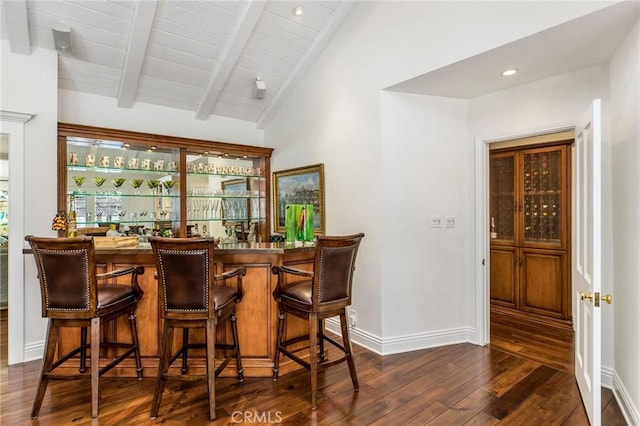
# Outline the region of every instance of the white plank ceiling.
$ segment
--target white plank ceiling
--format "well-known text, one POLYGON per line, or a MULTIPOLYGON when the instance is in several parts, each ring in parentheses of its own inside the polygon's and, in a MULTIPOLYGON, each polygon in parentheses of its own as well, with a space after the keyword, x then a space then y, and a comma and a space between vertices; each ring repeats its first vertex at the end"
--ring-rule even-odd
POLYGON ((192 111, 197 119, 207 119, 211 114, 262 123, 275 110, 288 91, 311 64, 351 8, 352 2, 345 1, 217 0, 35 0, 2 0, 1 38, 9 40, 12 52, 27 54, 35 47, 54 49, 52 27, 53 23, 64 23, 71 27, 72 53, 59 55, 59 88, 117 98, 119 107, 130 108, 138 101, 192 111), (263 99, 255 99, 255 81, 257 77, 265 81, 267 89, 263 99), (302 16, 294 16, 292 9, 298 5, 303 7, 302 16))

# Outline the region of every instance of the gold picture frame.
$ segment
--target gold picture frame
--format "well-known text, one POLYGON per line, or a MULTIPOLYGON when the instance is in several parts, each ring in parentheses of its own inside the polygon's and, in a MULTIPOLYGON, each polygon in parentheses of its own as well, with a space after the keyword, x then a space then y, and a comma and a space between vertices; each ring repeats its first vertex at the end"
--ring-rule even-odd
POLYGON ((324 164, 316 164, 308 166, 274 172, 273 175, 273 204, 275 232, 280 233, 285 233, 285 210, 287 204, 313 204, 314 208, 314 235, 323 235, 325 232, 325 206, 324 183, 324 164))

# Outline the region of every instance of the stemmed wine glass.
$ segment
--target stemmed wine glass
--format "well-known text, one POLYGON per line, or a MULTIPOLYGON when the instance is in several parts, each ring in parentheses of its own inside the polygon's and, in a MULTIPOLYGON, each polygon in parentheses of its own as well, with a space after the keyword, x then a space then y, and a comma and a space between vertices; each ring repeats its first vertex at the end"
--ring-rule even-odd
POLYGON ((176 183, 176 181, 163 181, 162 184, 167 191, 168 196, 169 195, 171 194, 171 190, 174 186, 176 183))
POLYGON ((113 180, 112 178, 112 183, 116 189, 116 194, 120 195, 121 193, 120 189, 119 189, 126 180, 127 179, 121 178, 114 178, 113 180))
MULTIPOLYGON (((92 179, 97 188, 99 188, 103 185, 106 180, 106 178, 102 177, 96 177, 92 179)), ((99 190, 97 190, 97 193, 99 194, 102 192, 99 190)))
POLYGON ((144 180, 142 179, 133 179, 129 181, 134 189, 136 195, 140 195, 140 189, 139 191, 140 186, 144 183, 144 180))
POLYGON ((85 177, 79 176, 73 176, 72 178, 74 182, 78 188, 78 193, 82 193, 81 187, 85 180, 85 177))
POLYGON ((156 191, 160 184, 160 181, 155 179, 151 180, 147 180, 148 187, 150 188, 153 195, 157 194, 156 193, 156 191))

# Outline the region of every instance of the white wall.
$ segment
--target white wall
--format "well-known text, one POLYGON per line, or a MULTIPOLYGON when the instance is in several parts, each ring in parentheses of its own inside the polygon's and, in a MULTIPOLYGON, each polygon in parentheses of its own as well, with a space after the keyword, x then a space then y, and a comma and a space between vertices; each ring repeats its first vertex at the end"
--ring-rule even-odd
MULTIPOLYGON (((15 54, 10 51, 8 43, 2 39, 1 46, 2 60, 0 110, 34 114, 33 118, 25 124, 23 154, 25 159, 24 164, 16 164, 13 155, 9 160, 10 174, 21 172, 24 185, 22 210, 25 212, 22 218, 10 218, 12 224, 21 219, 25 234, 55 236, 50 228, 51 220, 57 210, 57 165, 54 160, 57 154, 57 52, 44 49, 33 49, 30 56, 15 54)), ((41 357, 46 321, 41 318, 40 292, 34 268, 29 268, 33 261, 30 255, 24 255, 24 271, 10 270, 9 297, 10 302, 9 319, 9 340, 12 354, 19 353, 21 358, 30 359, 41 357), (23 306, 15 306, 11 304, 15 299, 12 294, 24 295, 23 306), (23 345, 22 350, 11 347, 16 340, 23 345)), ((10 227, 11 241, 19 241, 24 244, 21 234, 14 239, 15 230, 10 227)))
POLYGON ((258 130, 255 123, 226 117, 211 116, 206 120, 196 120, 194 112, 137 102, 130 108, 118 108, 117 99, 96 95, 66 90, 59 90, 59 113, 58 118, 60 122, 127 130, 148 133, 259 146, 263 146, 263 130, 258 130))
POLYGON ((640 424, 640 310, 638 306, 640 299, 640 217, 640 167, 640 57, 640 20, 611 60, 610 67, 610 77, 612 128, 612 146, 613 248, 615 277, 613 293, 615 358, 614 391, 623 398, 628 421, 632 424, 640 424))
POLYGON ((487 50, 603 7, 603 3, 575 2, 358 2, 314 65, 300 81, 270 122, 265 123, 265 145, 274 147, 273 171, 318 163, 325 163, 327 232, 331 234, 362 231, 366 234, 357 264, 353 304, 358 320, 353 340, 381 352, 422 348, 435 341, 438 333, 465 341, 475 328, 475 314, 468 310, 473 307, 473 280, 467 269, 474 263, 472 242, 461 234, 474 227, 469 220, 474 202, 468 174, 474 167, 471 140, 465 139, 464 122, 458 130, 448 120, 463 117, 462 105, 452 101, 414 98, 381 94, 381 89, 404 80, 487 50), (449 196, 443 201, 422 187, 425 181, 405 182, 394 190, 393 197, 379 190, 397 181, 395 174, 399 171, 416 170, 428 174, 430 169, 440 171, 438 192, 449 196), (396 114, 390 119, 385 110, 402 111, 406 108, 417 118, 439 126, 437 133, 446 137, 438 140, 430 134, 436 130, 418 125, 407 140, 403 119, 396 114), (430 220, 431 213, 442 215, 455 215, 458 220, 457 229, 438 232, 422 229, 430 220), (423 262, 416 268, 402 273, 400 279, 394 276, 398 251, 415 254, 409 259, 423 262), (462 293, 467 295, 466 305, 443 313, 448 293, 457 301, 462 293), (396 143, 409 147, 401 165, 386 159, 387 153, 396 153, 396 143), (440 102, 452 116, 431 119, 424 115, 440 102), (412 288, 404 297, 389 298, 396 288, 412 288), (429 209, 422 215, 408 212, 417 203, 429 209), (460 171, 460 180, 445 181, 456 171, 460 171), (429 276, 436 264, 438 280, 429 276), (445 250, 441 250, 443 240, 451 241, 445 250))
MULTIPOLYGON (((383 317, 382 332, 384 336, 400 337, 425 347, 467 340, 468 310, 468 284, 473 281, 473 264, 470 259, 474 233, 472 205, 473 171, 468 165, 473 159, 473 147, 468 132, 468 101, 456 99, 391 92, 383 92, 381 105, 382 127, 381 147, 384 178, 381 187, 381 218, 387 225, 380 228, 381 240, 392 244, 383 244, 380 251, 383 259, 382 282, 390 284, 382 287, 383 317), (456 218, 456 228, 431 228, 431 216, 456 218)), ((409 342, 389 342, 384 353, 406 350, 409 342)))

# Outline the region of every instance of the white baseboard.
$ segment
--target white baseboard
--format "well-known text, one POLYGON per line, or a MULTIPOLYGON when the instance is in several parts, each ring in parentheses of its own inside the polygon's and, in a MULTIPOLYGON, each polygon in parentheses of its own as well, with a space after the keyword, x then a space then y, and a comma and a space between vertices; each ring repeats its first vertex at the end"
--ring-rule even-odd
POLYGON ((614 371, 611 367, 601 366, 601 386, 608 389, 613 389, 613 377, 614 371))
POLYGON ((45 341, 39 341, 41 342, 36 342, 28 344, 25 344, 24 349, 24 357, 22 362, 26 362, 35 360, 42 359, 44 353, 45 341))
MULTIPOLYGON (((385 339, 363 331, 354 327, 350 329, 351 341, 380 355, 387 355, 461 343, 477 343, 477 334, 475 329, 470 327, 464 327, 453 329, 399 336, 385 339)), ((339 321, 335 318, 331 318, 326 321, 326 329, 341 336, 341 330, 339 321)))
POLYGON ((640 425, 640 407, 635 406, 626 388, 618 375, 614 369, 613 374, 613 384, 612 388, 614 396, 626 420, 627 424, 632 425, 640 425))

